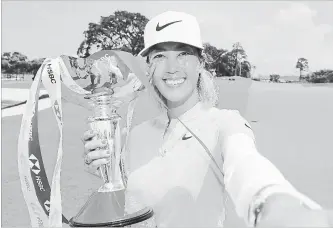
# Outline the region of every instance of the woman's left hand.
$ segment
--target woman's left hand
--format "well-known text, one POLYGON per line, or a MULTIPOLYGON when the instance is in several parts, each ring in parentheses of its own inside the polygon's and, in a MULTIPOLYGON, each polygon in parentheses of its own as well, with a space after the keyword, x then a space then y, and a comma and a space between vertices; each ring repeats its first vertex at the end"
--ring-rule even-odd
POLYGON ((300 203, 300 202, 297 198, 287 195, 282 194, 278 194, 271 197, 270 196, 264 205, 263 213, 260 220, 258 223, 257 227, 321 227, 329 227, 333 228, 333 210, 317 209, 310 209, 300 203))
POLYGON ((323 210, 312 210, 304 208, 302 209, 299 208, 291 210, 287 210, 282 214, 280 213, 281 217, 277 217, 273 216, 260 221, 257 226, 258 228, 263 227, 326 227, 333 228, 333 211, 323 210))

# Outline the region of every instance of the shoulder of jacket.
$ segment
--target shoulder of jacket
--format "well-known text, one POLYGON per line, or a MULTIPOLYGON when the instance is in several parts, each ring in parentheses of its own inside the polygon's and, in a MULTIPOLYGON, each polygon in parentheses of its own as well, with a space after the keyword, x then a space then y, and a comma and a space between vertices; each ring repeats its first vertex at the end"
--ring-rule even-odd
POLYGON ((212 114, 213 112, 214 117, 221 121, 230 121, 228 120, 243 118, 238 110, 229 109, 225 109, 213 108, 212 114))
POLYGON ((132 127, 131 132, 132 134, 137 132, 141 132, 148 129, 149 128, 150 128, 154 125, 155 119, 152 119, 144 121, 137 125, 132 127))
POLYGON ((155 130, 153 129, 157 129, 165 127, 165 120, 164 120, 162 115, 161 115, 154 118, 146 120, 135 126, 131 129, 131 133, 134 134, 142 134, 142 132, 146 132, 145 133, 155 130))

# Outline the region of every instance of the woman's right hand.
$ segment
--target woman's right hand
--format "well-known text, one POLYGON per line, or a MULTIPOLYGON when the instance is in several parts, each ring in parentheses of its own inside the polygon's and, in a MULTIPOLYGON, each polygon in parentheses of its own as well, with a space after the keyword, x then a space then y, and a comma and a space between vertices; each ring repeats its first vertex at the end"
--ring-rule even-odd
POLYGON ((100 166, 108 163, 110 158, 110 155, 108 154, 108 150, 106 150, 107 142, 106 140, 101 140, 97 138, 97 134, 93 130, 89 130, 84 133, 82 140, 84 144, 84 152, 83 156, 84 160, 85 171, 96 176, 101 177, 98 169, 100 166))

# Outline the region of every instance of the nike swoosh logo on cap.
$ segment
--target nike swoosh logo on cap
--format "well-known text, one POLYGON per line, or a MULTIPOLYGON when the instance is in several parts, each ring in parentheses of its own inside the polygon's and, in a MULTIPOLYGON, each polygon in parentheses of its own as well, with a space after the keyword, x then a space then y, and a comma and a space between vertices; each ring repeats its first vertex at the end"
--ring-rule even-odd
POLYGON ((181 20, 177 20, 179 21, 174 21, 166 24, 162 26, 159 26, 159 22, 156 27, 156 31, 160 31, 170 25, 176 23, 183 21, 181 20))

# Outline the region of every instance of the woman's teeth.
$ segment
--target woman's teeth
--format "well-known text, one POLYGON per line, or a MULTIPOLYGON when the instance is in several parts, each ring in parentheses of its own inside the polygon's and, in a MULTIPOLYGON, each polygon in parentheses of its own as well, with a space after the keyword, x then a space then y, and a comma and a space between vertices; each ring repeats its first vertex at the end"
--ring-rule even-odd
POLYGON ((182 79, 166 79, 164 80, 167 85, 172 86, 177 86, 181 84, 185 81, 185 78, 180 78, 182 79))

